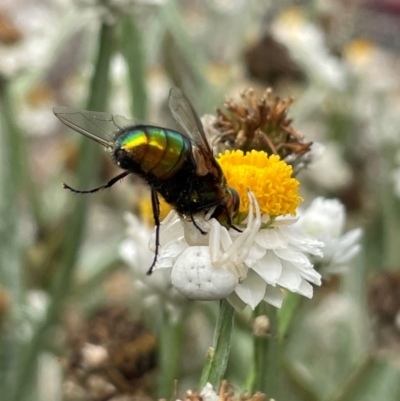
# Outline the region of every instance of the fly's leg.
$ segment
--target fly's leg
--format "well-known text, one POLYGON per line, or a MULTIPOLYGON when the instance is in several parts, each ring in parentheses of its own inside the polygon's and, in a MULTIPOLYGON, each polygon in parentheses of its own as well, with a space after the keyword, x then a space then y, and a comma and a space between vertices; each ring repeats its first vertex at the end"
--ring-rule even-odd
POLYGON ((157 261, 159 251, 160 243, 160 206, 158 197, 157 192, 156 190, 152 188, 151 191, 151 199, 153 212, 153 216, 156 227, 155 244, 155 253, 153 261, 149 269, 146 274, 151 275, 154 267, 157 261))
POLYGON ((115 183, 127 176, 127 175, 131 173, 128 171, 124 171, 124 172, 113 178, 104 185, 98 187, 90 190, 77 190, 64 183, 63 182, 62 187, 71 191, 75 193, 82 194, 87 194, 94 193, 101 190, 112 187, 115 183))

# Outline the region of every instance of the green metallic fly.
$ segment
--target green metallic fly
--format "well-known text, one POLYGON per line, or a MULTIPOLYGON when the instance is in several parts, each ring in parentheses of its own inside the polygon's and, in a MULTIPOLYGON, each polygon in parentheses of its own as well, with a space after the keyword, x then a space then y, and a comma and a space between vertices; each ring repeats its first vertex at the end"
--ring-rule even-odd
POLYGON ((154 220, 156 227, 156 248, 154 260, 148 271, 150 275, 157 260, 159 245, 160 211, 158 193, 179 213, 182 218, 190 220, 204 234, 193 218, 196 213, 213 209, 211 216, 228 228, 233 227, 232 220, 238 211, 239 198, 235 190, 227 186, 226 180, 220 167, 214 157, 200 120, 186 96, 178 88, 172 88, 169 97, 169 106, 174 117, 183 129, 184 134, 171 129, 145 124, 116 115, 100 112, 84 111, 66 107, 56 107, 52 110, 58 118, 69 127, 103 146, 109 151, 114 162, 124 171, 104 185, 90 190, 76 190, 63 183, 64 187, 76 193, 84 194, 91 193, 113 186, 116 182, 130 174, 135 174, 143 178, 150 185, 154 220))

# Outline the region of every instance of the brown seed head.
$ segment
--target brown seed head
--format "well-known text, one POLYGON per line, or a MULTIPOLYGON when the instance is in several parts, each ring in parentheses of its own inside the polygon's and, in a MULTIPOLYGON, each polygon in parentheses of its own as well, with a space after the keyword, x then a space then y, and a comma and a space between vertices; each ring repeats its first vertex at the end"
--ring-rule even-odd
POLYGON ((267 89, 262 97, 258 99, 254 90, 250 88, 241 93, 241 102, 237 103, 232 99, 228 99, 224 105, 227 111, 217 109, 217 118, 212 127, 219 133, 213 139, 216 144, 223 144, 223 150, 235 150, 239 149, 245 152, 252 150, 262 150, 269 154, 277 154, 283 159, 292 154, 301 155, 309 151, 312 143, 303 141, 303 136, 298 133, 291 125, 292 120, 287 118, 287 109, 293 102, 293 98, 289 98, 282 100, 278 97, 272 98, 272 89, 267 89))

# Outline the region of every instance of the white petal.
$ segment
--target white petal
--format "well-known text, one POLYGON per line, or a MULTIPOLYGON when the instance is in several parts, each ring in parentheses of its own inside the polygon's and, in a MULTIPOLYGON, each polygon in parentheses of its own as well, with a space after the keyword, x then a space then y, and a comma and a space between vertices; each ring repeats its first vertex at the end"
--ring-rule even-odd
POLYGON ((264 257, 267 251, 266 248, 261 246, 255 242, 254 242, 250 249, 248 259, 254 260, 258 260, 264 257))
POLYGON ((284 299, 284 295, 282 291, 279 287, 273 287, 269 285, 267 285, 266 291, 263 300, 268 303, 278 308, 280 308, 284 299))
POLYGON ((312 268, 307 268, 309 269, 301 269, 300 272, 301 276, 308 281, 316 285, 321 285, 321 274, 312 268))
POLYGON ((295 223, 299 220, 299 217, 290 215, 286 215, 284 216, 278 216, 275 220, 273 224, 273 227, 282 227, 292 225, 295 223))
POLYGON ((311 299, 313 295, 313 286, 306 281, 307 280, 302 279, 301 284, 298 290, 297 291, 299 294, 311 299))
POLYGON ((265 294, 266 286, 266 282, 261 279, 257 274, 249 270, 248 276, 242 283, 237 285, 235 289, 236 294, 247 304, 253 309, 261 302, 265 294))
POLYGON ((226 298, 231 305, 238 311, 240 312, 241 311, 247 306, 247 304, 243 302, 235 292, 232 292, 231 294, 226 297, 228 298, 226 298))
POLYGON ((347 247, 352 245, 358 242, 361 238, 363 234, 363 230, 361 228, 357 228, 350 231, 345 234, 341 237, 339 238, 338 243, 338 247, 347 247))
POLYGON ((173 266, 175 262, 175 258, 161 257, 159 256, 153 269, 153 270, 164 269, 172 269, 173 266))
POLYGON ((282 233, 279 229, 263 229, 258 232, 254 241, 264 248, 269 249, 277 249, 286 248, 289 242, 288 238, 284 235, 282 233))
POLYGON ((297 292, 301 284, 302 279, 300 273, 293 265, 288 262, 282 261, 282 267, 283 267, 281 275, 278 280, 277 284, 293 292, 297 292))
POLYGON ((322 256, 321 248, 324 247, 324 243, 311 236, 307 234, 302 230, 299 227, 293 226, 289 227, 285 227, 279 228, 282 232, 289 240, 290 244, 294 246, 300 250, 318 256, 322 256))
POLYGON ((188 246, 184 241, 183 239, 179 239, 181 240, 168 242, 168 243, 160 248, 160 256, 163 257, 175 258, 187 248, 188 246))
POLYGON ((361 245, 358 244, 346 250, 339 250, 334 254, 333 259, 333 263, 338 264, 344 264, 349 262, 353 257, 359 253, 361 249, 361 245))
MULTIPOLYGON (((179 218, 175 220, 171 221, 167 224, 161 223, 160 232, 160 244, 163 245, 171 241, 176 240, 182 237, 184 233, 183 224, 179 218)), ((150 247, 153 251, 155 247, 155 228, 150 240, 150 247)), ((169 215, 168 216, 164 221, 168 219, 169 215)))
POLYGON ((269 284, 275 286, 282 272, 282 265, 280 260, 273 251, 268 251, 264 257, 264 258, 256 262, 256 264, 252 267, 256 272, 258 274, 269 284))
POLYGON ((278 249, 274 250, 275 254, 280 258, 287 261, 305 268, 309 268, 313 266, 312 265, 308 258, 302 253, 298 251, 296 251, 288 248, 286 249, 278 249))
POLYGON ((189 246, 183 241, 185 240, 181 239, 177 241, 172 241, 160 248, 159 253, 156 264, 154 267, 155 270, 159 269, 172 268, 178 256, 189 246))
POLYGON ((237 283, 236 277, 227 269, 214 267, 211 263, 209 248, 205 246, 192 246, 185 249, 179 256, 174 265, 171 275, 171 281, 174 287, 183 295, 189 298, 199 300, 215 300, 223 298, 230 294, 234 290, 237 283))

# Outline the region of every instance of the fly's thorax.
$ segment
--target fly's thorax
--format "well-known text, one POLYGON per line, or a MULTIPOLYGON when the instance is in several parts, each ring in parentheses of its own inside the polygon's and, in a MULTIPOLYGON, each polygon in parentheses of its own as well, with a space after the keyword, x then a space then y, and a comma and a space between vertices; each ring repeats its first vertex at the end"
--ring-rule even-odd
POLYGON ((161 179, 168 179, 178 172, 191 155, 191 143, 188 139, 178 132, 172 130, 151 126, 136 126, 127 129, 118 134, 115 140, 115 145, 113 151, 115 162, 122 168, 144 176, 149 175, 161 179))

